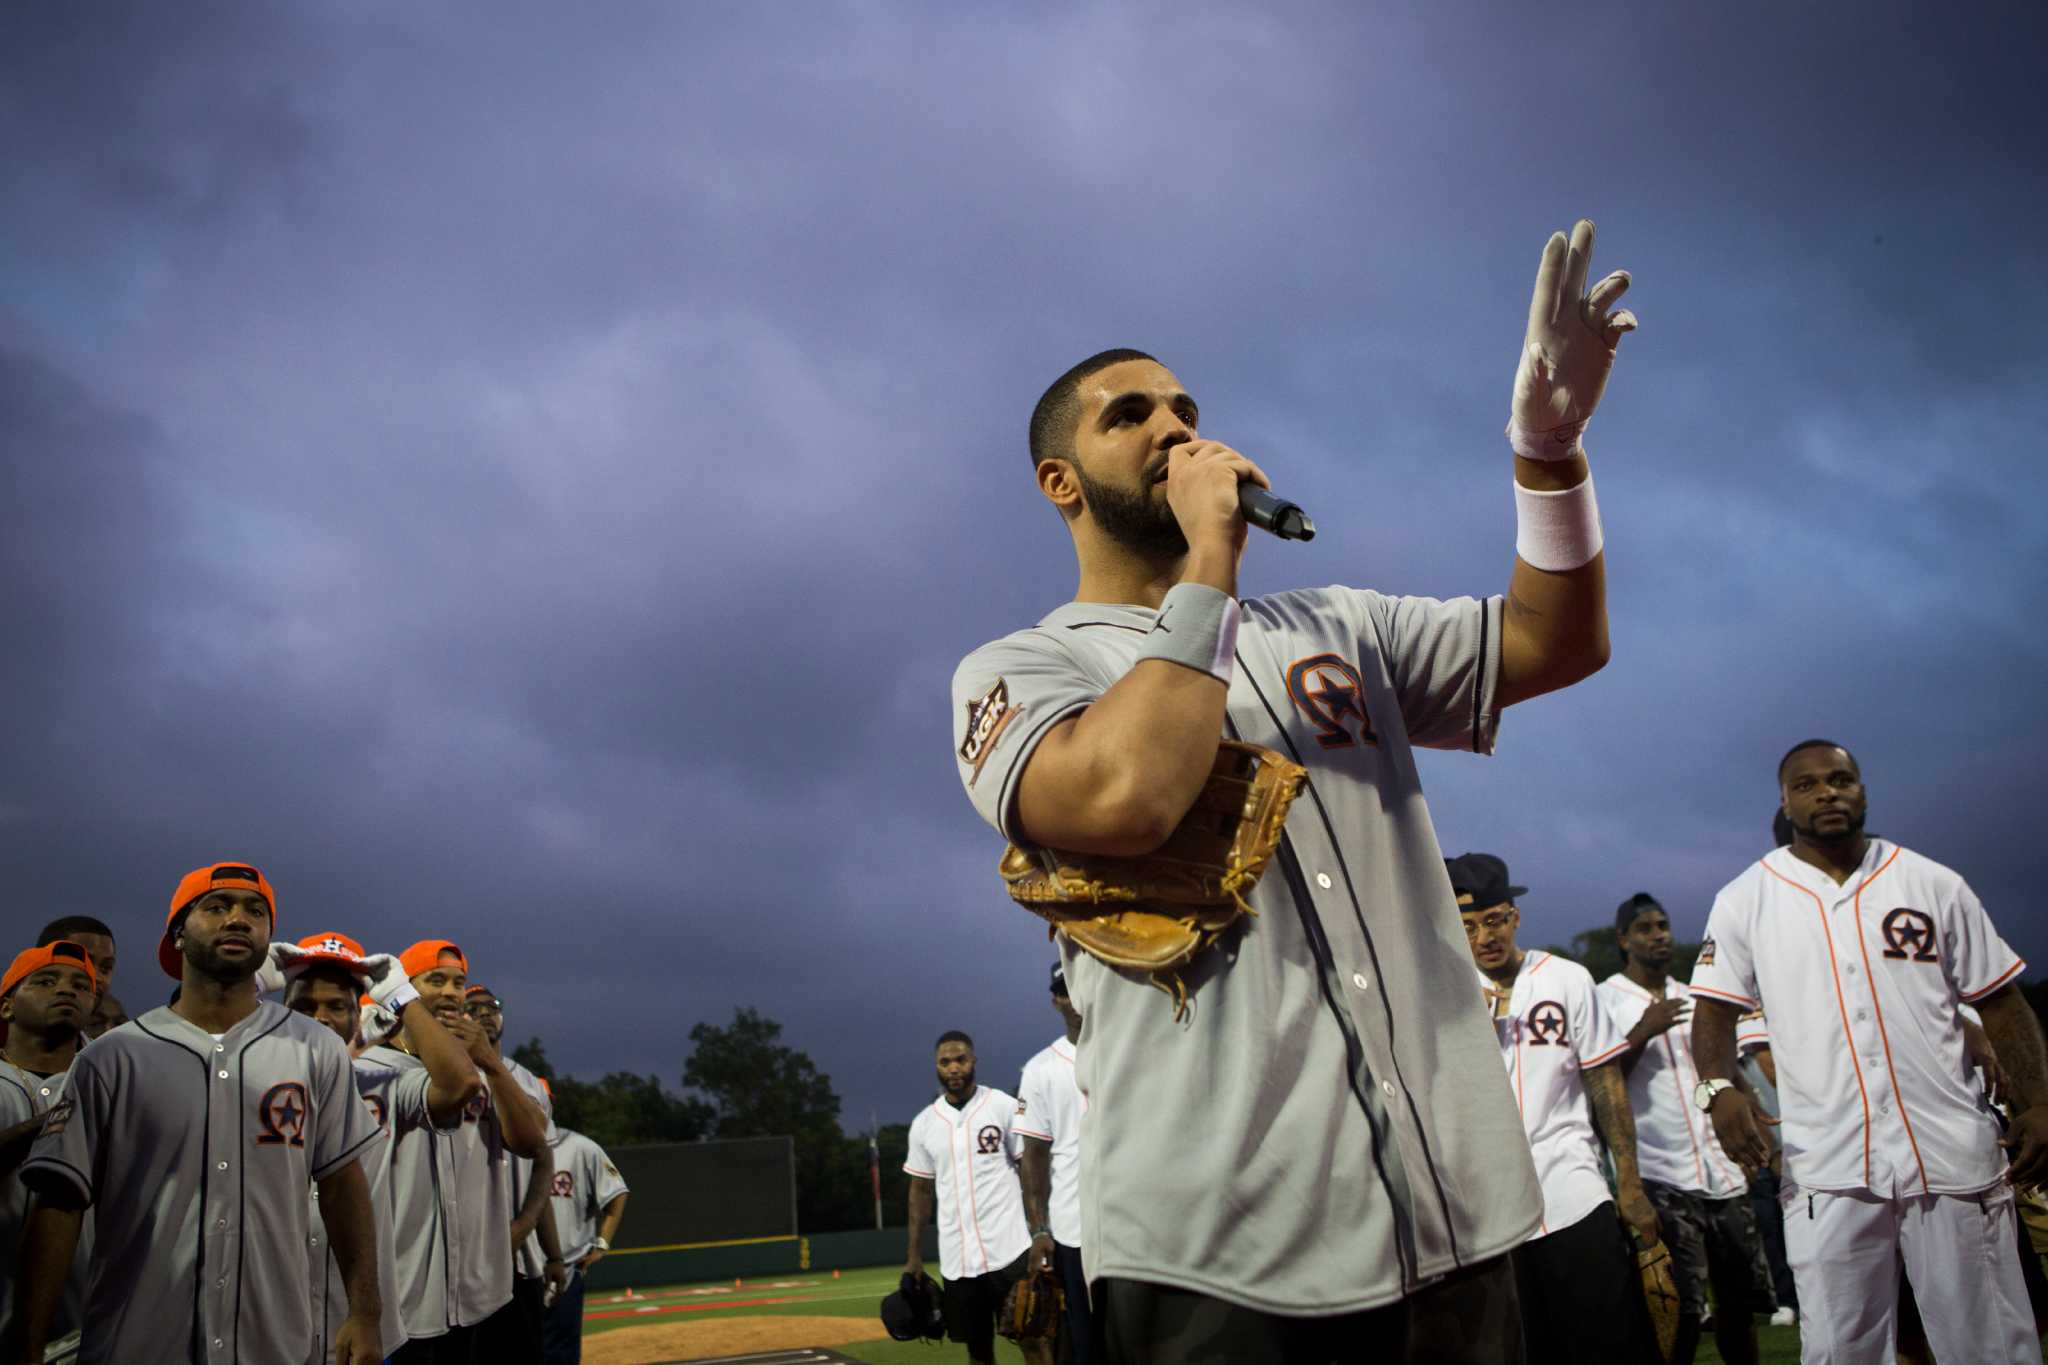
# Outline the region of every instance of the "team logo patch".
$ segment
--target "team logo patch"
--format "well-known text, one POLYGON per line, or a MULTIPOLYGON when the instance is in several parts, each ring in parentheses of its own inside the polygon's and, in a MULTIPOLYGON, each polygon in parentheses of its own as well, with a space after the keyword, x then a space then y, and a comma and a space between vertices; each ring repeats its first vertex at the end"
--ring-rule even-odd
POLYGON ((258 1115, 263 1131, 256 1136, 257 1145, 287 1145, 293 1147, 304 1147, 304 1130, 309 1111, 306 1087, 301 1082, 292 1081, 275 1084, 265 1092, 259 1103, 258 1115))
POLYGON ((45 1114, 43 1127, 40 1131, 41 1136, 55 1136, 64 1132, 74 1108, 74 1101, 67 1097, 52 1106, 45 1114))
POLYGON ((1006 680, 998 679, 987 693, 967 704, 966 736, 959 751, 960 759, 971 767, 970 786, 977 780, 988 757, 993 751, 1002 732, 1024 707, 1010 703, 1006 680))
POLYGON ((1298 660, 1287 669, 1286 683, 1290 696, 1316 728, 1317 742, 1325 749, 1347 748, 1359 744, 1376 747, 1378 742, 1365 706, 1365 692, 1358 669, 1338 655, 1325 653, 1298 660))
POLYGON ((355 950, 338 938, 331 936, 321 940, 307 951, 339 957, 352 961, 359 960, 355 950))
POLYGON ((566 1170, 559 1170, 554 1173, 551 1185, 551 1196, 564 1198, 572 1197, 574 1188, 573 1173, 566 1170))
POLYGON ((1710 936, 1702 941, 1696 960, 1696 965, 1700 966, 1711 965, 1715 959, 1715 942, 1710 936))
POLYGON ((1561 1004, 1555 1001, 1545 1000, 1533 1005, 1525 1018, 1531 1046, 1550 1045, 1563 1046, 1566 1040, 1568 1024, 1566 1012, 1561 1004))
POLYGON ((984 1125, 977 1133, 977 1151, 982 1154, 993 1154, 1002 1151, 1002 1131, 997 1125, 984 1125))
POLYGON ((1882 956, 1891 959, 1931 963, 1938 961, 1936 929, 1933 918, 1918 910, 1902 907, 1890 911, 1882 922, 1882 934, 1887 945, 1882 956))

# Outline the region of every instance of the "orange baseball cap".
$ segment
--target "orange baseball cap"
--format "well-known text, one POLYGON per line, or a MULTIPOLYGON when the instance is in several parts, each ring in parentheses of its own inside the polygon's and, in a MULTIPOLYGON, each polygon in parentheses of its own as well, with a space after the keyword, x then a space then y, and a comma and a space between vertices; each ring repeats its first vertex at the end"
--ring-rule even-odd
MULTIPOLYGON (((55 963, 82 969, 91 982, 96 996, 99 990, 94 968, 86 951, 80 944, 67 940, 56 940, 49 944, 24 950, 15 957, 0 979, 0 998, 12 992, 19 983, 34 973, 55 963)), ((8 1031, 8 1023, 0 1018, 0 1044, 4 1044, 8 1031)))
POLYGON ((182 912, 198 899, 216 889, 240 889, 256 891, 263 897, 269 910, 273 935, 275 929, 277 900, 274 888, 257 868, 243 862, 222 862, 201 867, 184 875, 173 894, 163 933, 158 946, 158 961, 163 970, 174 979, 182 980, 183 956, 173 945, 171 928, 182 912))
MULTIPOLYGON (((359 941, 335 931, 328 931, 307 936, 298 941, 297 946, 309 955, 293 965, 298 968, 324 962, 338 965, 359 976, 367 976, 370 970, 362 960, 368 955, 359 941)), ((296 971, 288 971, 287 975, 296 975, 296 971)))
POLYGON ((25 950, 18 954, 0 979, 0 997, 8 994, 26 977, 43 968, 58 963, 83 969, 97 994, 98 989, 96 974, 89 956, 80 944, 67 940, 56 940, 49 944, 25 950))
POLYGON ((468 970, 466 956, 457 944, 447 940, 424 940, 413 944, 400 955, 401 966, 408 978, 416 977, 436 968, 443 953, 453 955, 460 963, 465 974, 468 970))

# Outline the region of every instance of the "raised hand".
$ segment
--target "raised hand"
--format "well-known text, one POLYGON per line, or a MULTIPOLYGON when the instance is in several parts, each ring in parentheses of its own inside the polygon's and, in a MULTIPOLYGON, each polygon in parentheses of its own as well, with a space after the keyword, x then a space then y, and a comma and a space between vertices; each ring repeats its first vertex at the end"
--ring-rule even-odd
POLYGON ((1586 282, 1594 240, 1594 224, 1580 219, 1568 240, 1563 232, 1554 233, 1546 244, 1532 295, 1525 339, 1515 380, 1508 434, 1516 453, 1532 460, 1562 460, 1582 452, 1581 436, 1603 393, 1621 336, 1638 327, 1634 313, 1614 307, 1631 283, 1626 270, 1610 273, 1587 291, 1586 282))

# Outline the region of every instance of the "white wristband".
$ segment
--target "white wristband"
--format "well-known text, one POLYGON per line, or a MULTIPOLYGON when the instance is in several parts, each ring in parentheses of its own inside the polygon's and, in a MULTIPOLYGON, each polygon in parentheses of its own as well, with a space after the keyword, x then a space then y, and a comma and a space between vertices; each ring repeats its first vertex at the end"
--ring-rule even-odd
POLYGON ((1556 491, 1536 491, 1515 482, 1517 514, 1516 554, 1533 568, 1550 572, 1565 572, 1584 566, 1601 552, 1604 541, 1591 474, 1575 487, 1556 491))
POLYGON ((1138 659, 1162 658, 1208 674, 1228 684, 1231 677, 1240 612, 1239 602, 1224 592, 1204 584, 1183 581, 1164 595, 1155 624, 1138 651, 1138 659))
POLYGON ((1583 421, 1568 424, 1545 431, 1533 431, 1523 428, 1511 419, 1505 431, 1515 455, 1539 462, 1553 462, 1562 461, 1584 453, 1582 438, 1587 422, 1583 421))

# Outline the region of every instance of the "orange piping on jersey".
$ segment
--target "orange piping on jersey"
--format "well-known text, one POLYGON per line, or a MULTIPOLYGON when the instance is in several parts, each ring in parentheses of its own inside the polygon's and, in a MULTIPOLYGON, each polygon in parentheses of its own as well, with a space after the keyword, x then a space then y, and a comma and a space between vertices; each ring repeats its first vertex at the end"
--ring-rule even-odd
POLYGON ((1765 872, 1808 897, 1814 904, 1821 921, 1828 947, 1830 968, 1841 1018, 1845 1042, 1850 1055, 1852 1071, 1856 1078, 1863 1111, 1865 1186, 1870 1186, 1871 1125, 1867 1089, 1861 1075, 1860 1058, 1857 1054, 1840 982, 1831 929, 1828 923, 1826 907, 1817 894, 1778 873, 1765 862, 1759 862, 1765 872))
MULTIPOLYGON (((1685 1088, 1675 1049, 1671 1043, 1667 1032, 1660 1040, 1664 1045, 1670 1065, 1673 1085, 1680 1090, 1681 1105, 1688 1104, 1691 1098, 1684 1093, 1685 1088)), ((1682 1108, 1681 1113, 1685 1115, 1689 1142, 1692 1148, 1695 1164, 1696 1178, 1705 1186, 1705 1174, 1701 1151, 1689 1113, 1682 1108)))
POLYGON ((1867 941, 1863 933, 1860 915, 1860 900, 1862 892, 1884 872, 1897 857, 1900 850, 1895 847, 1893 854, 1857 888, 1853 901, 1858 943, 1861 952, 1886 1058, 1887 1072, 1899 1107, 1900 1117, 1912 1147, 1925 1194, 1930 1192, 1923 1158, 1918 1147, 1903 1093, 1898 1084, 1876 979, 1870 968, 1867 941))
POLYGON ((1965 1002, 1974 1004, 2000 988, 2025 968, 2026 964, 2025 959, 2016 959, 2012 966, 1979 991, 1961 997, 1965 1002))

